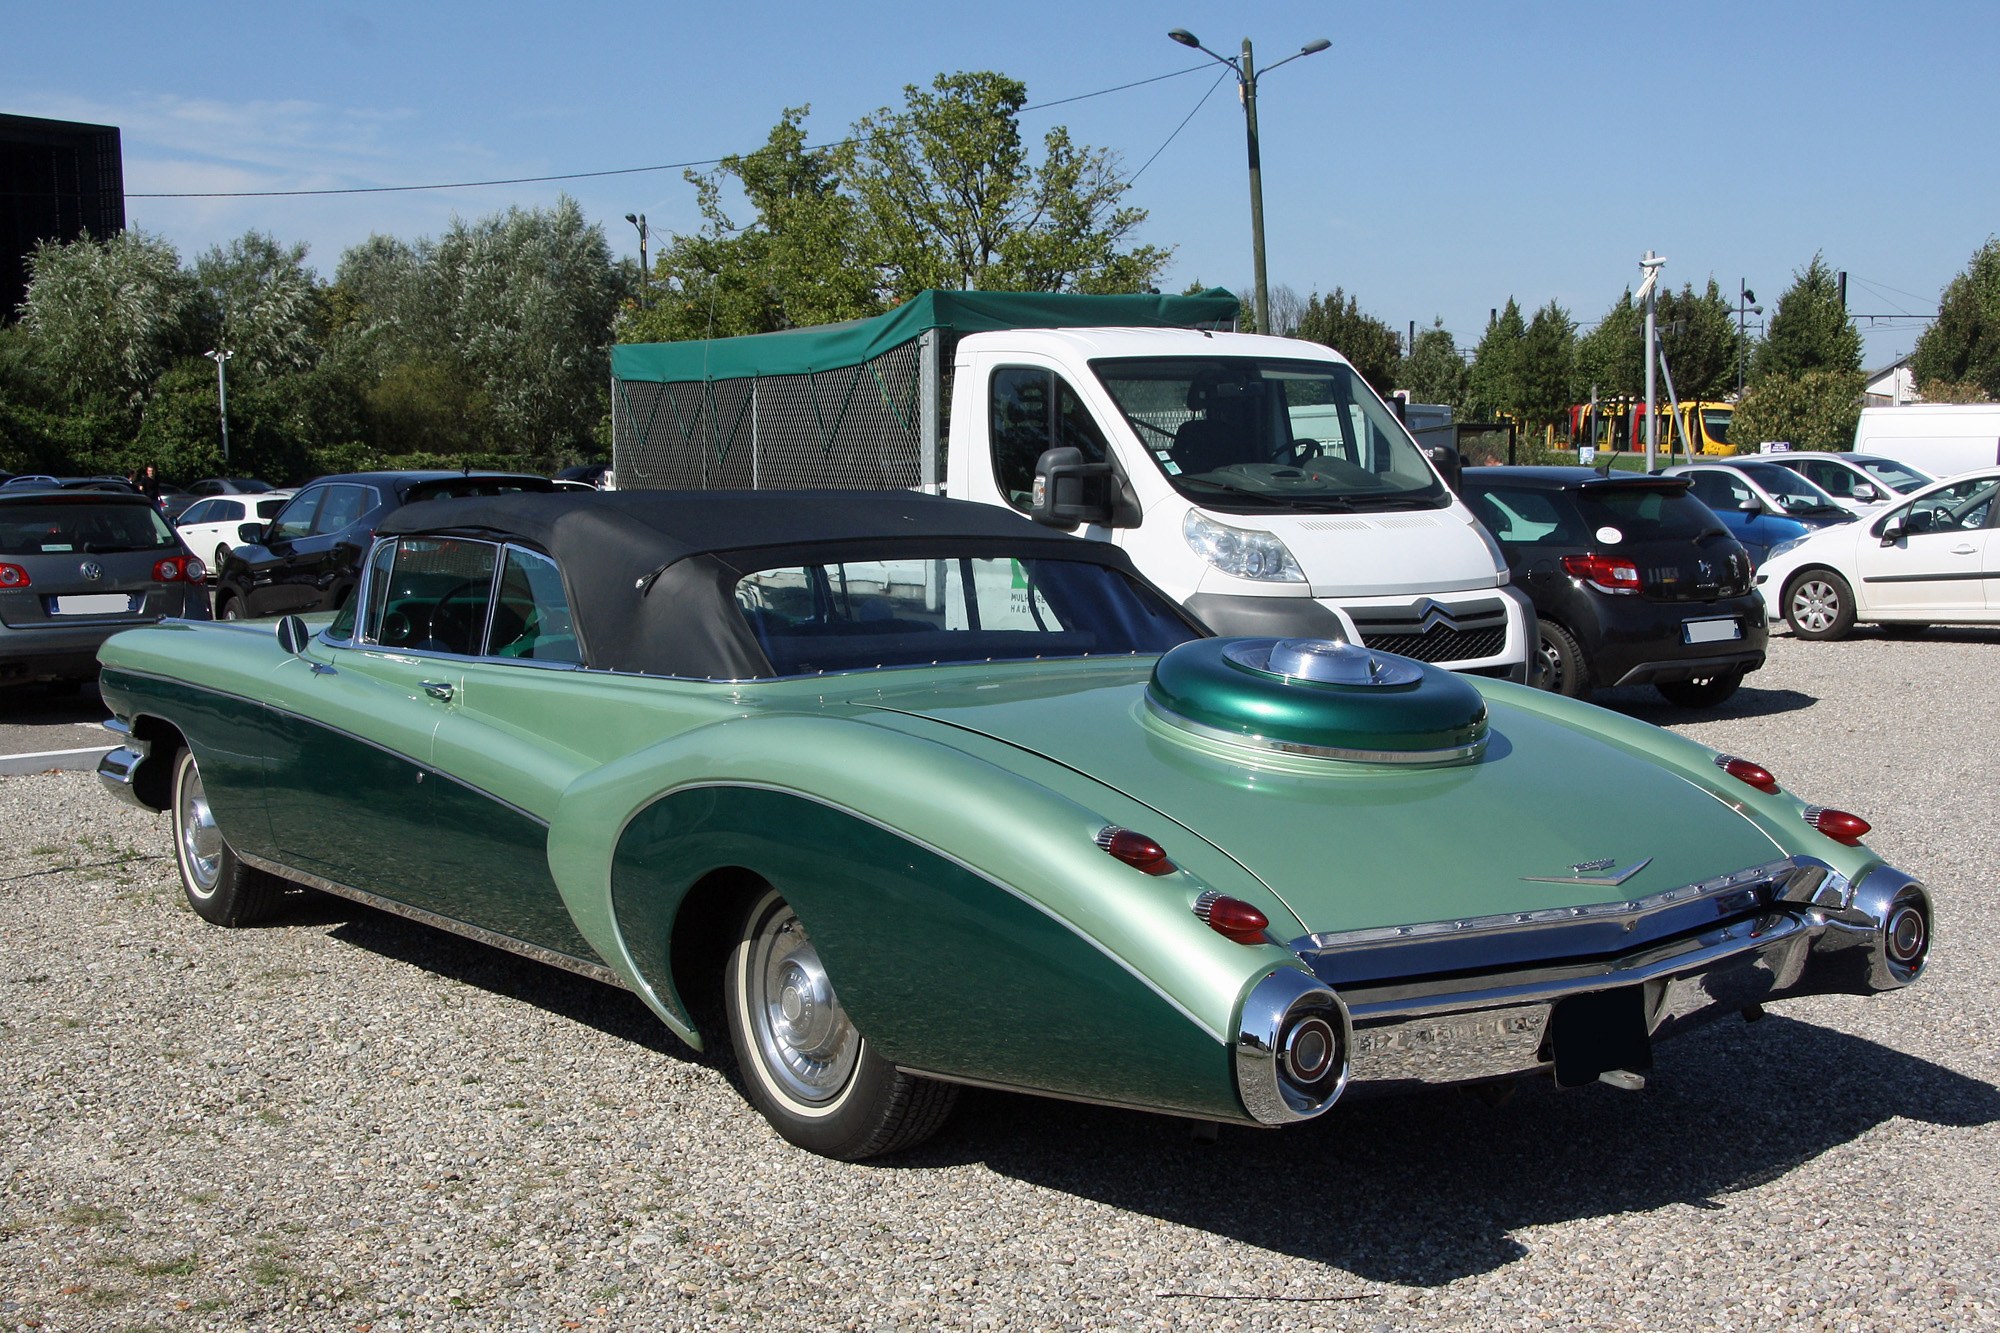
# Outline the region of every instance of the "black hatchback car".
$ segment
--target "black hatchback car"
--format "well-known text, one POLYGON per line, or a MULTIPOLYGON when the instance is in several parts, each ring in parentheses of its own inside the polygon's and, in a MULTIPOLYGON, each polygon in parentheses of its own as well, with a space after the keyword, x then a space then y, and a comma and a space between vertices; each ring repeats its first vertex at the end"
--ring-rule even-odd
POLYGON ((232 551, 217 578, 214 613, 223 620, 337 609, 344 605, 359 582, 361 565, 380 520, 401 507, 426 500, 554 490, 553 482, 544 477, 512 474, 412 471, 344 474, 318 478, 293 496, 268 524, 244 523, 238 535, 245 544, 232 551))
POLYGON ((1489 467, 1464 471, 1462 498, 1501 544, 1514 584, 1531 598, 1539 624, 1545 688, 1582 699, 1598 686, 1653 684, 1670 703, 1688 707, 1714 706, 1734 694, 1744 675, 1763 666, 1769 633, 1764 608, 1752 585, 1752 561, 1711 509, 1688 493, 1688 478, 1606 474, 1580 467, 1489 467))
POLYGON ((56 689, 97 678, 96 649, 115 632, 171 617, 206 619, 209 613, 202 562, 190 553, 148 498, 132 490, 65 489, 0 487, 0 683, 46 680, 56 689))

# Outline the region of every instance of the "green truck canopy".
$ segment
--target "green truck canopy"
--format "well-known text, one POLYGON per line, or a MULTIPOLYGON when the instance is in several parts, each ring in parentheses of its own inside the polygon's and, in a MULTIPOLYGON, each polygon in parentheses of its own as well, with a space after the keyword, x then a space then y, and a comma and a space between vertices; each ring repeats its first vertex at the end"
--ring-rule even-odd
POLYGON ((619 344, 612 347, 612 372, 618 381, 681 383, 810 374, 865 364, 937 327, 959 334, 1019 328, 1131 327, 1219 328, 1237 318, 1239 299, 1219 287, 1191 296, 1143 295, 1093 295, 929 290, 882 316, 810 328, 728 338, 648 344, 619 344))

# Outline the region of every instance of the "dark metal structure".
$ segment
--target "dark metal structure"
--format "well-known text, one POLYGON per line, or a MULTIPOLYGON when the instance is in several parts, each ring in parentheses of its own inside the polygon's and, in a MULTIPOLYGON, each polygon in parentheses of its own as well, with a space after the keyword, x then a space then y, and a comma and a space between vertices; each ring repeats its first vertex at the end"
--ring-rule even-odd
POLYGON ((27 287, 27 256, 38 242, 49 240, 71 241, 85 234, 101 239, 125 229, 125 216, 120 131, 115 127, 0 114, 0 321, 15 321, 27 287))

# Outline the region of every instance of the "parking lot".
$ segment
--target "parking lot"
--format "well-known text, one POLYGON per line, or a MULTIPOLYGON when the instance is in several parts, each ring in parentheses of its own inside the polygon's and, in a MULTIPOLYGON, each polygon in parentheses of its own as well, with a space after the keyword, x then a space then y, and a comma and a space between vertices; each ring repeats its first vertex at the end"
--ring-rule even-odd
MULTIPOLYGON (((363 908, 305 894, 270 927, 226 933, 182 907, 161 818, 111 802, 83 772, 0 777, 0 1106, 7 1168, 0 1206, 0 1329, 806 1328, 1907 1329, 2000 1327, 2000 1040, 1990 920, 2000 862, 2000 630, 1941 629, 1907 640, 1865 629, 1837 644, 1773 637, 1771 663, 1720 710, 1687 715, 1639 688, 1597 700, 1764 764, 1800 796, 1864 815, 1880 854, 1931 883, 1939 903, 1938 943, 1927 979, 1899 995, 1791 1001, 1754 1026, 1729 1019, 1661 1048, 1646 1091, 1525 1089, 1501 1106, 1461 1093, 1355 1104, 1285 1132, 1228 1128, 1209 1146, 1171 1119, 992 1093, 969 1093, 948 1129, 912 1154, 858 1166, 788 1148, 740 1099, 723 1064, 685 1049, 625 993, 363 908)), ((26 736, 71 736, 80 706, 23 697, 0 719, 26 736)), ((1586 820, 1620 792, 1548 791, 1586 820)))

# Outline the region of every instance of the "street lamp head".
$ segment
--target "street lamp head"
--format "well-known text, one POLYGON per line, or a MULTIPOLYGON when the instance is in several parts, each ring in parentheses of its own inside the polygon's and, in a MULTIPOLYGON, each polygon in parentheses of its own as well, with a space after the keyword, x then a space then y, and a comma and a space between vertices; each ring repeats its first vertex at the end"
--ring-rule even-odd
POLYGON ((1752 305, 1748 307, 1749 313, 1754 313, 1760 315, 1764 313, 1762 305, 1752 305))
POLYGON ((637 225, 639 219, 637 215, 633 213, 629 213, 625 215, 625 220, 632 224, 637 225))
POLYGON ((1200 44, 1197 38, 1188 30, 1178 28, 1169 31, 1168 36, 1178 43, 1193 48, 1199 48, 1200 44))
POLYGON ((1327 49, 1332 45, 1328 39, 1320 38, 1307 43, 1301 50, 1300 55, 1310 55, 1327 49))
POLYGON ((1752 290, 1745 288, 1742 293, 1743 299, 1747 302, 1755 302, 1757 299, 1756 294, 1752 290))
POLYGON ((205 356, 218 362, 218 364, 232 357, 234 352, 226 350, 212 350, 205 353, 205 356))

